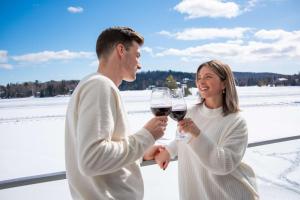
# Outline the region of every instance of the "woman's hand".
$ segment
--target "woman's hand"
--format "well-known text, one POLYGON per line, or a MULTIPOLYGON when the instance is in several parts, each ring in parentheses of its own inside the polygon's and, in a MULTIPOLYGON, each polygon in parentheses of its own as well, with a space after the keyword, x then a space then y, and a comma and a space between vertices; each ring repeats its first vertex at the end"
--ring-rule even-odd
POLYGON ((157 155, 155 154, 161 153, 159 152, 165 149, 165 147, 161 145, 154 145, 152 146, 145 151, 143 158, 143 160, 154 160, 155 156, 157 155))
POLYGON ((190 118, 185 118, 187 119, 184 119, 178 122, 179 133, 180 132, 182 132, 191 134, 194 138, 199 136, 200 134, 200 130, 197 126, 190 118))
POLYGON ((155 160, 157 164, 158 164, 161 169, 165 170, 167 167, 170 161, 170 156, 169 152, 165 149, 160 149, 160 151, 157 155, 156 153, 155 160))

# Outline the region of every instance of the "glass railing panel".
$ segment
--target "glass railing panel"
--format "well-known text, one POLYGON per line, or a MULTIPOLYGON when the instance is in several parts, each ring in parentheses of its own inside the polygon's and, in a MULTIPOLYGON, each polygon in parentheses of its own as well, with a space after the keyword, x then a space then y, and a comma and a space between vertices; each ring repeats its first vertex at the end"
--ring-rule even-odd
POLYGON ((254 170, 257 176, 257 181, 259 192, 261 196, 261 199, 275 200, 276 199, 280 200, 284 199, 293 200, 300 200, 300 144, 298 140, 260 146, 247 149, 246 154, 244 159, 254 170))
MULTIPOLYGON (((279 200, 283 199, 296 200, 300 199, 300 148, 299 137, 298 139, 290 141, 248 148, 243 161, 249 164, 254 170, 257 176, 257 183, 259 192, 261 199, 268 200, 279 200)), ((177 161, 173 161, 166 170, 162 170, 156 165, 148 165, 142 167, 142 174, 144 179, 145 191, 145 200, 160 199, 178 199, 177 161)), ((38 199, 50 200, 51 199, 70 199, 69 189, 66 181, 64 178, 63 180, 12 188, 0 190, 0 199, 10 199, 14 200, 21 199, 27 200, 38 199)))

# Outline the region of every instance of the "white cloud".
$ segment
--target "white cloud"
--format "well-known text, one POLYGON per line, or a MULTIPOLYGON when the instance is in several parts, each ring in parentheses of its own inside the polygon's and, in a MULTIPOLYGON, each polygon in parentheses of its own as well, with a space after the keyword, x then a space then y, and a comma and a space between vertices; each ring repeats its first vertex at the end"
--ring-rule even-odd
POLYGON ((7 63, 0 63, 0 68, 5 69, 12 69, 13 68, 12 65, 11 65, 7 63))
POLYGON ((175 9, 175 10, 183 14, 187 14, 187 19, 191 19, 203 17, 207 17, 216 18, 220 17, 229 18, 233 18, 244 13, 244 12, 248 12, 252 10, 256 5, 258 1, 259 0, 250 0, 246 2, 246 5, 240 5, 232 1, 225 2, 222 0, 183 0, 173 8, 175 9))
POLYGON ((142 47, 141 50, 142 51, 143 51, 150 54, 152 56, 153 56, 153 52, 152 48, 145 46, 146 47, 142 47))
POLYGON ((77 7, 71 6, 66 9, 71 13, 82 13, 83 12, 83 8, 81 7, 77 7))
POLYGON ((290 32, 279 29, 275 30, 261 30, 256 32, 255 35, 256 38, 264 40, 264 42, 256 42, 250 43, 251 45, 256 46, 256 48, 255 52, 264 52, 269 53, 265 56, 277 57, 298 58, 300 57, 300 30, 290 32))
POLYGON ((226 43, 231 44, 240 44, 240 45, 244 43, 244 41, 240 39, 238 40, 230 40, 226 41, 226 43))
POLYGON ((163 30, 159 32, 158 33, 158 34, 166 36, 170 36, 171 37, 175 36, 175 35, 167 31, 163 30))
POLYGON ((247 4, 243 10, 243 12, 247 12, 251 11, 254 6, 255 8, 256 3, 257 5, 258 0, 249 0, 247 3, 247 4))
POLYGON ((90 66, 93 66, 94 67, 99 65, 99 61, 97 60, 96 60, 92 62, 91 61, 90 66))
POLYGON ((53 60, 67 60, 81 58, 92 58, 94 55, 94 53, 88 52, 71 52, 68 50, 64 50, 60 51, 56 51, 58 52, 52 51, 45 51, 36 53, 32 53, 19 56, 13 56, 12 59, 18 62, 25 62, 40 63, 47 62, 53 60))
POLYGON ((236 39, 244 37, 244 33, 250 30, 250 28, 244 28, 239 27, 231 29, 225 28, 188 28, 181 32, 172 33, 164 30, 159 32, 160 35, 164 35, 170 37, 175 38, 179 40, 202 40, 220 38, 225 38, 236 39))
POLYGON ((162 51, 155 54, 155 56, 161 57, 166 56, 176 56, 185 61, 192 59, 207 58, 207 57, 216 58, 228 59, 235 60, 237 59, 242 62, 254 61, 271 61, 274 59, 293 59, 300 60, 300 31, 295 31, 289 32, 281 30, 260 30, 253 34, 249 41, 241 40, 242 39, 234 40, 230 40, 223 42, 213 43, 209 43, 201 45, 186 48, 182 49, 170 48, 162 51), (273 39, 271 40, 261 41, 255 39, 273 39))
POLYGON ((232 18, 238 16, 240 11, 239 9, 239 5, 233 2, 224 2, 220 0, 184 0, 177 4, 174 8, 175 10, 183 14, 188 14, 187 18, 190 19, 202 17, 210 17, 215 18, 219 17, 232 18))
POLYGON ((12 69, 12 65, 11 65, 7 63, 8 61, 8 55, 7 51, 3 50, 0 50, 0 68, 5 69, 12 69))
POLYGON ((274 30, 267 30, 263 29, 263 30, 258 31, 255 33, 255 37, 259 38, 260 39, 267 39, 274 40, 281 39, 285 37, 289 37, 293 35, 295 33, 291 32, 288 32, 280 29, 274 30))
POLYGON ((155 55, 160 56, 171 56, 190 57, 201 57, 210 55, 225 56, 235 56, 241 49, 239 45, 238 44, 218 43, 211 43, 207 44, 188 48, 184 49, 177 49, 171 48, 157 54, 155 55))

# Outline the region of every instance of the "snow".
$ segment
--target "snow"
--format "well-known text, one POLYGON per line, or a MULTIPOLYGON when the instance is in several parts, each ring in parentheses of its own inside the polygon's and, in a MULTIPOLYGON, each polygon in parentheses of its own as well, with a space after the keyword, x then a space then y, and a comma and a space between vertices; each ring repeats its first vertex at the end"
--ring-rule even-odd
MULTIPOLYGON (((17 99, 0 99, 0 161, 0 180, 4 180, 21 177, 61 171, 65 171, 64 156, 64 118, 69 97, 37 98, 30 98, 17 99)), ((299 121, 300 117, 300 87, 238 87, 238 91, 242 113, 247 121, 249 130, 249 142, 253 142, 290 136, 299 135, 300 131, 299 121)), ((300 146, 299 140, 256 147, 247 149, 245 161, 251 165, 257 174, 260 193, 263 199, 300 199, 300 146)), ((145 185, 145 199, 178 199, 177 176, 177 162, 172 162, 165 172, 155 165, 142 168, 145 185)), ((0 199, 70 199, 67 180, 58 181, 0 190, 0 199)), ((136 131, 152 117, 149 107, 150 90, 143 91, 127 91, 121 92, 128 115, 132 132, 136 131)), ((167 144, 175 137, 176 122, 170 119, 164 138, 157 143, 167 144)), ((197 90, 193 88, 192 95, 185 98, 189 107, 198 101, 197 90)))

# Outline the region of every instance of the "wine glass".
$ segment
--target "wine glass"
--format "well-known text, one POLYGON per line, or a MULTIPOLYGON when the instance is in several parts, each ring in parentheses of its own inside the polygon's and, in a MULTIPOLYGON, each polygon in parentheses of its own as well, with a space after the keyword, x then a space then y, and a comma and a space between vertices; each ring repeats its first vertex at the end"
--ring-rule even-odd
MULTIPOLYGON (((174 120, 178 122, 184 119, 185 116, 187 112, 187 106, 183 96, 183 93, 181 88, 177 89, 173 89, 171 92, 172 107, 170 115, 170 117, 174 120)), ((176 131, 176 140, 186 140, 188 136, 189 135, 180 133, 178 129, 176 131)))
POLYGON ((165 87, 157 87, 152 89, 151 98, 151 103, 150 101, 151 106, 151 110, 154 115, 157 116, 167 116, 170 114, 172 105, 171 101, 170 92, 169 88, 165 87))

